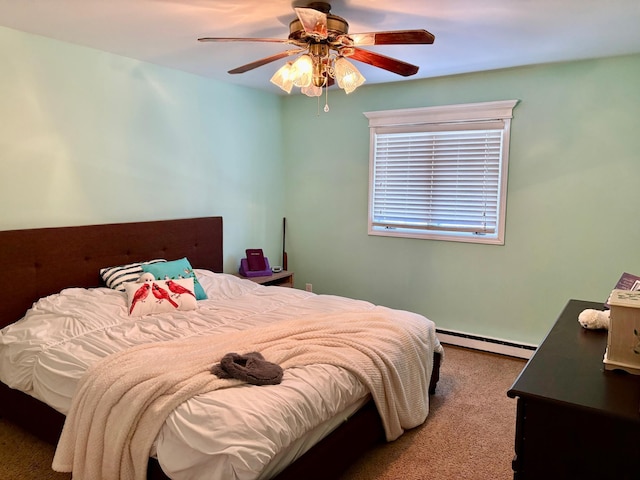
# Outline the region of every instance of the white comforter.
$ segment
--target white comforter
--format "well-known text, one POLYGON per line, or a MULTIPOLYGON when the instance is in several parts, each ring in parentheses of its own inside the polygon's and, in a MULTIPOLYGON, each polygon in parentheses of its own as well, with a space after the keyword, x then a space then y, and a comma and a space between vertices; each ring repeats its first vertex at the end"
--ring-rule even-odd
MULTIPOLYGON (((320 296, 298 290, 275 287, 264 287, 232 276, 197 270, 197 275, 210 299, 198 302, 198 310, 131 319, 126 313, 124 294, 104 288, 92 289, 70 289, 38 301, 23 320, 3 330, 0 336, 0 381, 33 395, 66 415, 77 384, 84 371, 103 357, 129 347, 154 341, 235 331, 317 313, 372 310, 375 306, 370 303, 333 296, 320 296)), ((359 403, 368 391, 348 370, 326 364, 316 364, 303 367, 287 369, 282 384, 268 388, 245 385, 200 395, 182 404, 169 416, 157 437, 155 451, 164 471, 173 479, 246 479, 265 478, 277 472, 281 465, 277 460, 290 461, 306 449, 308 441, 300 440, 307 431, 322 430, 322 426, 332 418, 359 403), (246 394, 259 387, 260 395, 246 394)), ((431 334, 434 349, 439 350, 433 323, 424 319, 425 327, 431 334)), ((425 365, 431 365, 431 358, 424 358, 425 365)))

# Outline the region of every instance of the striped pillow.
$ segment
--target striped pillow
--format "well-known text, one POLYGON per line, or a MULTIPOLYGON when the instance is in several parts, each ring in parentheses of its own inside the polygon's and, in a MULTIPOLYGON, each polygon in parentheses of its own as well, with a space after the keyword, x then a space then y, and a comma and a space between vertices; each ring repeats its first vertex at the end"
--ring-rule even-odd
POLYGON ((155 259, 145 262, 138 262, 125 265, 111 267, 107 267, 100 269, 99 273, 104 282, 107 287, 120 291, 125 292, 124 284, 128 282, 136 282, 143 273, 142 265, 145 265, 166 262, 166 259, 155 259))

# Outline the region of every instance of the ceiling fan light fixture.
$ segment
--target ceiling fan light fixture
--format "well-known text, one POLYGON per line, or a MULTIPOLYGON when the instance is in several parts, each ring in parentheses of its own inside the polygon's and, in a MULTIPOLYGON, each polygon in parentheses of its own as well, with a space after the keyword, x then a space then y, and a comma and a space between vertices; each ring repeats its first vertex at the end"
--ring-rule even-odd
MULTIPOLYGON (((294 86, 300 88, 305 95, 319 97, 324 87, 326 95, 335 82, 347 94, 351 93, 367 80, 347 58, 406 77, 414 75, 418 72, 418 66, 359 47, 377 45, 413 45, 434 43, 434 35, 423 29, 394 30, 378 31, 366 33, 349 34, 349 23, 344 19, 331 13, 331 4, 325 1, 309 1, 306 7, 294 6, 296 17, 289 24, 289 36, 285 38, 204 37, 197 39, 202 42, 258 42, 287 44, 295 47, 249 63, 228 71, 229 74, 241 74, 287 57, 298 56, 295 61, 290 61, 278 70, 271 78, 271 82, 289 94, 294 86)), ((325 101, 324 111, 328 112, 328 106, 325 101)), ((301 2, 292 2, 295 6, 301 2)))
POLYGON ((310 86, 312 84, 313 76, 313 60, 309 54, 302 54, 292 65, 293 84, 297 87, 301 88, 310 86))
POLYGON ((335 78, 338 84, 338 86, 344 90, 347 95, 363 84, 366 80, 355 66, 344 57, 341 56, 336 59, 334 64, 335 78))
POLYGON ((293 87, 293 79, 292 62, 288 62, 277 70, 270 80, 273 84, 277 86, 283 90, 287 93, 290 93, 293 87))

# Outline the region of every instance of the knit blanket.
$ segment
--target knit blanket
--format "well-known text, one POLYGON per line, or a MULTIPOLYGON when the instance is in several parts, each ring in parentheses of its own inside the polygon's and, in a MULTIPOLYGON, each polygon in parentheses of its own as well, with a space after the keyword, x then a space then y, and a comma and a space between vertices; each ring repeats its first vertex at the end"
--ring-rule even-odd
POLYGON ((289 368, 321 363, 340 366, 354 373, 369 389, 382 419, 388 441, 396 439, 407 429, 422 424, 428 413, 428 390, 435 349, 440 349, 433 323, 418 314, 382 307, 366 311, 312 315, 270 325, 232 333, 202 336, 138 346, 109 356, 91 367, 80 380, 55 453, 52 468, 60 472, 72 472, 76 479, 129 480, 145 480, 151 447, 163 423, 173 409, 193 396, 243 383, 236 379, 220 379, 209 370, 228 352, 260 352, 266 360, 280 365, 285 371, 289 368))

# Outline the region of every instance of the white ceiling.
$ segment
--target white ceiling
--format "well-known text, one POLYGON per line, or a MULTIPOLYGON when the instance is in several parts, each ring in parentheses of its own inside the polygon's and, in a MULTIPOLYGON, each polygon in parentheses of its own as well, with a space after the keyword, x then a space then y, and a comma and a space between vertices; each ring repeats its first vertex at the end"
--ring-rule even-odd
MULTIPOLYGON (((433 45, 405 45, 365 47, 419 66, 419 73, 411 78, 423 78, 525 65, 635 53, 640 52, 640 0, 333 0, 331 12, 349 21, 351 33, 423 28, 434 34, 436 39, 433 45)), ((295 16, 291 6, 306 6, 306 1, 272 0, 0 0, 0 25, 14 29, 96 49, 228 82, 283 93, 268 81, 284 59, 240 75, 228 75, 228 70, 287 49, 289 45, 265 43, 201 43, 195 39, 206 36, 287 38, 288 24, 295 16)), ((357 63, 368 83, 390 82, 405 79, 389 72, 357 63)))

